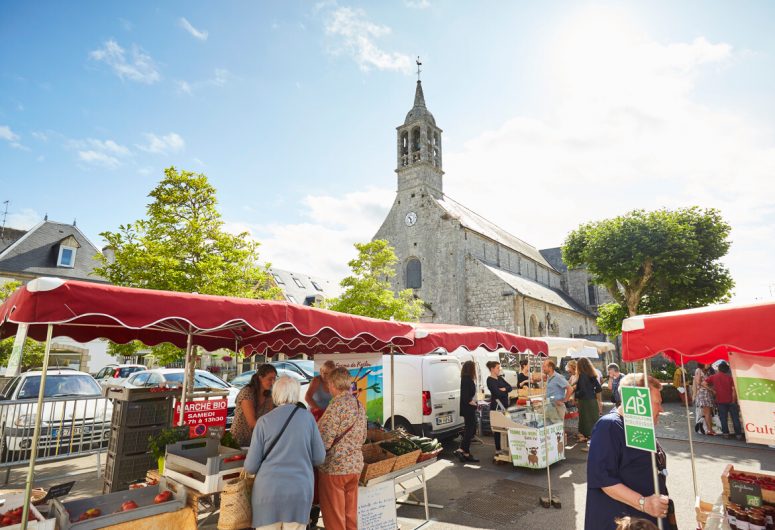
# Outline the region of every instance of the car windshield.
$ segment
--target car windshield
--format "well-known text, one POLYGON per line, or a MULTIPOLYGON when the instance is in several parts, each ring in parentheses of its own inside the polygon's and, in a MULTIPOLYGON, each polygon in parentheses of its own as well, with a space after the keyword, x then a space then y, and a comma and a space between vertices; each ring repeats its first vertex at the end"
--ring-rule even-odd
POLYGON ((238 376, 234 378, 231 382, 232 385, 236 387, 243 387, 248 384, 250 380, 255 372, 254 370, 250 370, 252 371, 245 372, 238 376))
POLYGON ((300 368, 307 374, 309 378, 312 378, 314 373, 314 361, 302 360, 300 361, 293 361, 293 364, 297 365, 300 368))
MULTIPOLYGON (((100 395, 101 391, 99 386, 91 376, 73 374, 75 375, 47 375, 44 396, 48 398, 54 397, 75 396, 91 396, 100 395)), ((25 379, 18 396, 18 399, 26 399, 38 397, 41 376, 30 376, 25 379)))
MULTIPOLYGON (((195 387, 201 388, 202 387, 224 389, 228 388, 228 385, 222 381, 212 376, 208 376, 200 373, 195 373, 195 387)), ((183 383, 184 375, 182 371, 178 373, 169 373, 163 375, 167 382, 174 382, 183 383)))

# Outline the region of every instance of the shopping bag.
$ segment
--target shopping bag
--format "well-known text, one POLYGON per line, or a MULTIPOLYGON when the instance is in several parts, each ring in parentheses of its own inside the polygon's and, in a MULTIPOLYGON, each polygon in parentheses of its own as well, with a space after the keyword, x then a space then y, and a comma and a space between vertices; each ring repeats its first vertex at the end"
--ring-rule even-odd
POLYGON ((240 530, 252 527, 252 512, 251 495, 254 478, 242 471, 239 478, 227 481, 221 494, 220 514, 217 526, 217 530, 240 530))

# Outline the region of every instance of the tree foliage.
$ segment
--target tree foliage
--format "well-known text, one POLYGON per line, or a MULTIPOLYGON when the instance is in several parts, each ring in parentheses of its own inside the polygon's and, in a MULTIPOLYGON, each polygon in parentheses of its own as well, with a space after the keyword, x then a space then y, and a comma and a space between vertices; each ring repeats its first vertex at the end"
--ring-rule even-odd
POLYGON ((599 324, 611 337, 621 333, 621 320, 615 326, 615 319, 622 315, 647 314, 703 306, 728 300, 734 283, 728 269, 718 261, 727 253, 730 246, 729 235, 731 229, 718 210, 691 207, 674 210, 663 209, 652 211, 636 210, 614 218, 585 224, 569 234, 562 249, 563 260, 570 268, 586 267, 591 274, 593 281, 605 287, 621 308, 602 307, 599 324))
MULTIPOLYGON (((22 357, 21 366, 23 370, 35 367, 42 366, 45 350, 45 344, 29 338, 27 338, 22 349, 22 357)), ((0 365, 7 366, 13 348, 14 338, 10 337, 0 342, 0 365)), ((0 285, 0 303, 6 300, 22 283, 14 281, 0 285)))
POLYGON ((393 249, 386 240, 375 240, 368 243, 358 243, 354 245, 358 252, 358 257, 347 263, 353 273, 340 282, 344 290, 340 297, 326 300, 323 307, 339 312, 384 319, 393 318, 398 321, 417 321, 422 314, 424 306, 422 301, 414 296, 412 289, 406 289, 394 294, 389 280, 396 275, 395 266, 398 260, 393 249))
MULTIPOLYGON (((146 218, 119 227, 118 231, 101 233, 114 257, 99 255, 101 266, 94 271, 116 285, 184 292, 252 298, 275 299, 280 298, 280 291, 271 280, 267 266, 258 266, 258 244, 245 232, 235 235, 225 231, 223 220, 217 208, 216 191, 204 174, 191 172, 171 167, 165 170, 165 178, 148 194, 153 200, 147 207, 146 218)), ((178 360, 182 354, 178 348, 163 347, 154 349, 157 359, 164 364, 178 360)), ((139 345, 131 344, 123 346, 111 345, 110 352, 114 354, 130 355, 136 351, 139 345)))

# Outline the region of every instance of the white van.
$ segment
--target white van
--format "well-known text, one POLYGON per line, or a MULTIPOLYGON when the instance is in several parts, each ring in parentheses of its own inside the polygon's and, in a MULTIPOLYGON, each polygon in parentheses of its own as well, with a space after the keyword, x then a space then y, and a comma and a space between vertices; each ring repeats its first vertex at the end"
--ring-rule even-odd
MULTIPOLYGON (((490 361, 502 362, 501 361, 499 352, 492 352, 482 348, 478 348, 472 351, 463 348, 459 348, 449 354, 454 356, 460 360, 461 364, 467 361, 472 360, 476 362, 477 368, 477 389, 484 393, 485 397, 489 397, 489 391, 486 384, 487 377, 489 376, 489 370, 485 365, 490 361)), ((517 375, 516 371, 506 368, 502 365, 501 370, 501 374, 510 385, 515 388, 517 387, 517 375)))
MULTIPOLYGON (((395 382, 395 425, 415 434, 436 438, 445 438, 457 435, 463 429, 464 421, 459 412, 461 362, 456 357, 447 355, 394 355, 395 382)), ((391 389, 390 355, 383 355, 383 416, 386 428, 390 426, 391 389)))

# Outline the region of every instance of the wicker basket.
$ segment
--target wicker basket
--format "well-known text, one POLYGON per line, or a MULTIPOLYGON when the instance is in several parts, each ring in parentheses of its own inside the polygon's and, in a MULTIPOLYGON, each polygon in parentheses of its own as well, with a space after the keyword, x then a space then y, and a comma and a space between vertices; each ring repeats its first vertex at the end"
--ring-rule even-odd
POLYGON ((438 455, 442 452, 443 448, 440 448, 433 451, 420 454, 417 460, 417 464, 418 463, 433 459, 438 457, 438 455))
MULTIPOLYGON (((419 449, 402 455, 396 455, 396 461, 393 467, 393 471, 403 469, 411 466, 415 464, 421 454, 421 450, 419 449)), ((390 455, 394 454, 388 450, 386 450, 390 455)))
POLYGON ((394 432, 389 432, 379 429, 367 429, 367 440, 373 443, 377 443, 388 440, 392 440, 398 437, 394 432))
POLYGON ((386 451, 377 444, 367 444, 362 447, 364 466, 361 475, 361 482, 365 484, 370 480, 389 473, 392 471, 397 458, 390 453, 386 451))

